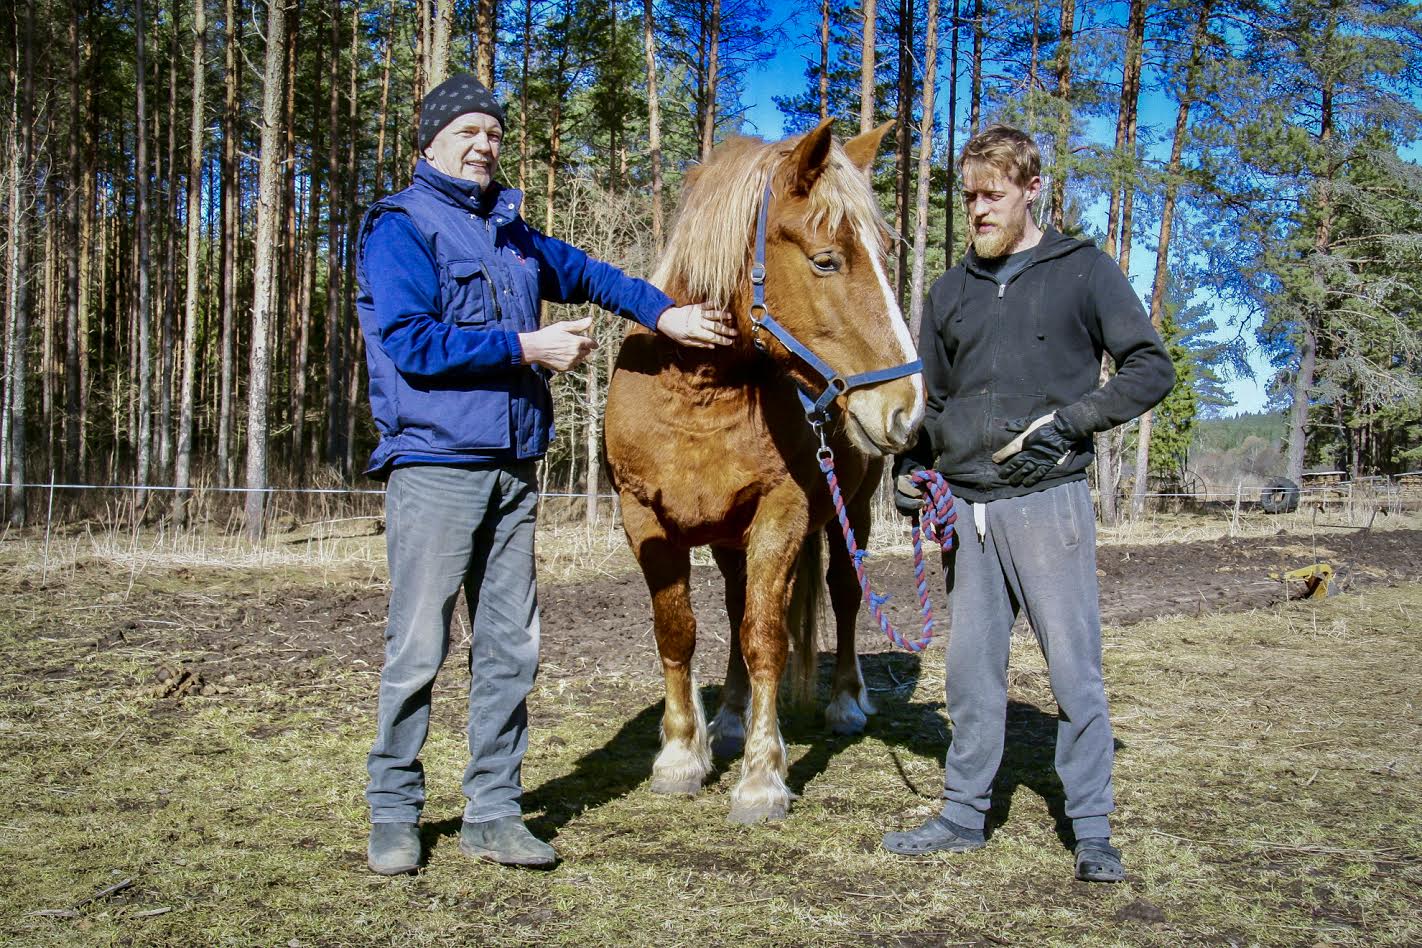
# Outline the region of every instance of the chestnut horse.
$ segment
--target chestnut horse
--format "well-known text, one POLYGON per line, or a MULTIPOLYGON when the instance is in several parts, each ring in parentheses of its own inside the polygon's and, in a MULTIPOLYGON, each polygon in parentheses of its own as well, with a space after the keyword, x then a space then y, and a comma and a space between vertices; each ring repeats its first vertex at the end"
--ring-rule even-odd
POLYGON ((633 329, 623 343, 607 395, 604 442, 612 482, 620 497, 625 532, 648 583, 666 687, 661 750, 653 766, 653 791, 695 794, 711 769, 711 742, 719 755, 745 746, 742 774, 732 794, 731 820, 746 823, 785 817, 789 806, 786 753, 777 718, 777 693, 789 651, 790 627, 797 628, 796 690, 813 700, 817 661, 811 597, 827 578, 839 648, 827 718, 832 730, 857 733, 871 712, 854 649, 854 626, 861 595, 816 455, 832 449, 851 520, 860 538, 868 535, 870 498, 880 479, 884 456, 907 447, 923 416, 924 390, 915 350, 883 269, 886 233, 869 182, 869 169, 888 125, 839 145, 826 123, 805 136, 778 144, 733 137, 688 177, 680 213, 654 280, 678 301, 713 300, 734 314, 739 337, 733 345, 712 350, 687 350, 645 330, 633 329), (732 647, 720 711, 709 730, 691 672, 696 626, 689 599, 690 549, 708 544, 725 578, 732 647), (819 442, 796 388, 819 398, 825 443, 819 442), (827 575, 821 567, 821 530, 832 530, 827 575), (823 368, 841 376, 833 387, 823 368))

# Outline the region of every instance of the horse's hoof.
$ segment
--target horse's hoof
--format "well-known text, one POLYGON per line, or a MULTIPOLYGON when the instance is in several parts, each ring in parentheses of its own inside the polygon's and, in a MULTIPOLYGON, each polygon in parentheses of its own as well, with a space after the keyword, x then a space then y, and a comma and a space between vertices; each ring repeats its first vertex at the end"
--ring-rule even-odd
POLYGON ((728 817, 728 822, 741 825, 755 825, 763 822, 783 820, 788 816, 789 800, 778 801, 766 801, 755 804, 733 804, 728 817))
POLYGON ((868 695, 867 691, 861 690, 856 699, 857 703, 864 714, 868 716, 872 716, 878 713, 878 709, 868 695))
POLYGON ((650 785, 651 792, 664 795, 696 796, 702 787, 701 779, 688 776, 654 776, 650 785))
POLYGON ((744 724, 739 717, 718 713, 717 717, 712 721, 708 729, 711 753, 716 757, 727 758, 737 756, 743 751, 745 739, 744 724))
POLYGON ((723 758, 730 758, 740 755, 744 748, 744 735, 735 733, 712 733, 710 745, 713 756, 723 758))
POLYGON ((853 695, 841 692, 835 697, 825 711, 826 722, 831 732, 836 735, 849 736, 861 734, 866 729, 868 719, 860 703, 853 695))

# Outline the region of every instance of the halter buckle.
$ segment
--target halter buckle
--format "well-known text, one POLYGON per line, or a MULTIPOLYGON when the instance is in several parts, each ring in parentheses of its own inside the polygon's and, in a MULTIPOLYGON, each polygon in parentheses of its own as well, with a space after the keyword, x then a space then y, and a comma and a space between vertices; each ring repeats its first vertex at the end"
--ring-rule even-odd
MULTIPOLYGON (((753 347, 762 353, 768 353, 768 347, 765 341, 761 335, 763 324, 761 320, 752 316, 751 324, 752 340, 753 347)), ((752 307, 753 312, 756 307, 752 307)))
POLYGON ((766 277, 766 270, 764 264, 758 262, 753 264, 750 275, 751 282, 755 285, 764 285, 766 277))
POLYGON ((816 454, 817 459, 822 465, 833 461, 834 455, 832 450, 828 445, 823 418, 810 417, 810 422, 819 442, 816 454))

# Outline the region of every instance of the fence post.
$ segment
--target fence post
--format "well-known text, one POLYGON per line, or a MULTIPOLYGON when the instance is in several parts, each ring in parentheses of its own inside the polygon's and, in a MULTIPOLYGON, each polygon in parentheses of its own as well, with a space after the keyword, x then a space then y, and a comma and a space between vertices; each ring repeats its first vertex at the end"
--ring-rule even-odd
POLYGON ((44 547, 41 586, 47 582, 53 506, 55 485, 55 473, 52 467, 48 491, 44 547))
POLYGON ((1231 536, 1237 536, 1239 527, 1239 521, 1242 497, 1242 481, 1237 481, 1236 496, 1233 514, 1233 518, 1231 530, 1231 536))

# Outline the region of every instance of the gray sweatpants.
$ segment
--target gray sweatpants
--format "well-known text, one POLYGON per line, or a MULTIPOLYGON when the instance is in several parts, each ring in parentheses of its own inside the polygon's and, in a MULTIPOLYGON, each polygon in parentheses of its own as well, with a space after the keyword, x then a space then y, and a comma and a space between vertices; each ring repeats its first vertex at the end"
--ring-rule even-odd
POLYGON ((425 799, 424 772, 418 756, 428 733, 433 682, 449 650, 451 621, 459 589, 464 587, 472 630, 468 719, 469 762, 463 777, 465 821, 480 822, 521 813, 521 764, 527 745, 526 697, 532 687, 538 664, 540 629, 535 585, 534 530, 538 493, 533 462, 481 469, 414 465, 393 470, 386 493, 387 543, 391 593, 377 716, 377 735, 367 763, 370 780, 366 794, 373 823, 418 821, 425 799))
POLYGON ((1020 497, 994 501, 986 505, 986 537, 980 544, 974 525, 974 505, 960 498, 956 502, 957 549, 948 556, 947 582, 952 614, 946 673, 947 710, 954 729, 946 760, 944 817, 969 828, 983 828, 1004 746, 1007 703, 1007 672, 1013 623, 1023 607, 1048 665, 1051 686, 1059 708, 1055 765, 1066 795, 1066 811, 1078 839, 1110 835, 1108 815, 1114 809, 1111 778, 1114 750, 1101 669, 1101 639, 1095 548, 1095 518, 1087 482, 1076 481, 1020 497))

